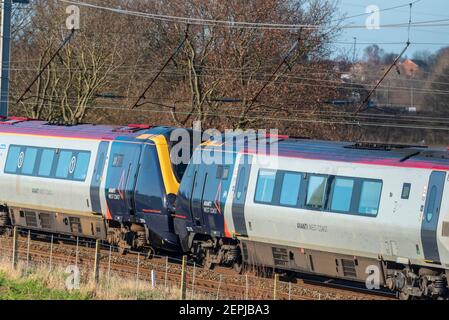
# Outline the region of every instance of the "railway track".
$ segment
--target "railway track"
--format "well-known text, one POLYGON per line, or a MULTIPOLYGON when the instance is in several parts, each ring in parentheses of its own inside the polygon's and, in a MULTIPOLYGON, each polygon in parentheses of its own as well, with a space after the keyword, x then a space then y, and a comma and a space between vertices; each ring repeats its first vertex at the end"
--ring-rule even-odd
MULTIPOLYGON (((245 275, 237 275, 231 269, 220 267, 210 270, 198 267, 192 263, 188 263, 186 270, 187 277, 186 281, 187 293, 187 298, 195 297, 199 292, 203 298, 218 299, 273 299, 274 293, 274 282, 272 278, 256 277, 249 272, 245 275)), ((103 275, 109 273, 132 279, 137 279, 141 281, 149 281, 152 270, 156 272, 158 285, 163 283, 165 287, 180 288, 182 265, 179 257, 158 256, 148 259, 140 253, 124 255, 107 247, 101 247, 99 261, 99 267, 103 275)), ((18 260, 36 263, 52 264, 61 266, 76 265, 80 267, 82 279, 86 281, 93 271, 95 252, 93 242, 83 241, 68 243, 56 237, 53 245, 46 239, 31 239, 28 246, 27 236, 20 235, 17 242, 17 254, 18 260)), ((298 279, 297 283, 278 281, 276 299, 307 300, 334 300, 338 299, 351 300, 370 300, 377 299, 388 300, 396 298, 383 292, 364 290, 334 283, 328 283, 304 278, 298 279)), ((0 239, 0 255, 11 255, 12 249, 12 237, 2 235, 0 239)))

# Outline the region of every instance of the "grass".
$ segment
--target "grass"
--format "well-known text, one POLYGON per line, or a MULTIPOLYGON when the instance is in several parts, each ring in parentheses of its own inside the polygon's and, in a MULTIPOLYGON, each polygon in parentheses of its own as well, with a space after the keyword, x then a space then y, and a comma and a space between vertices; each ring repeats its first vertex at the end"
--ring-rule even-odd
MULTIPOLYGON (((32 267, 28 268, 20 261, 14 270, 11 266, 11 262, 7 259, 0 259, 0 300, 84 300, 88 299, 103 300, 162 300, 179 299, 179 289, 175 287, 163 288, 151 288, 147 282, 140 280, 136 288, 136 279, 128 279, 121 276, 112 274, 108 282, 104 275, 100 276, 99 284, 95 284, 90 278, 81 276, 80 289, 68 290, 66 286, 66 282, 68 275, 64 268, 56 267, 51 270, 45 265, 35 265, 32 267)), ((195 295, 194 299, 199 299, 204 298, 199 295, 195 295)))
POLYGON ((69 292, 66 290, 55 289, 46 287, 44 282, 37 279, 30 279, 26 278, 22 279, 10 279, 2 272, 0 275, 0 300, 84 300, 92 298, 87 294, 76 291, 69 292))

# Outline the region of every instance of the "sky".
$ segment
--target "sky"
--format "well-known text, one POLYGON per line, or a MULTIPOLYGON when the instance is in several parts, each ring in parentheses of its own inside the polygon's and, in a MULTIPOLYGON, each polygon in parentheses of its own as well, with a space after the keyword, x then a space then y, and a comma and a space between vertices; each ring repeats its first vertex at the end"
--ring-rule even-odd
MULTIPOLYGON (((382 25, 389 24, 408 23, 410 9, 407 4, 415 0, 339 0, 340 13, 344 14, 348 17, 365 13, 368 6, 373 5, 377 6, 380 10, 402 5, 408 6, 379 12, 380 29, 376 30, 363 28, 357 29, 345 29, 338 41, 338 47, 344 50, 352 52, 354 37, 358 38, 356 49, 358 58, 362 58, 363 50, 369 43, 378 43, 385 52, 401 52, 405 45, 408 36, 408 32, 407 28, 382 28, 382 25), (392 42, 401 44, 379 44, 387 42, 392 42)), ((404 55, 411 58, 415 52, 426 50, 435 52, 442 47, 449 46, 449 0, 421 0, 413 5, 412 12, 412 22, 447 19, 447 21, 434 22, 437 24, 448 24, 445 26, 411 27, 410 40, 412 43, 404 55)), ((350 18, 344 21, 344 25, 351 25, 364 26, 370 15, 367 14, 359 17, 350 18)))

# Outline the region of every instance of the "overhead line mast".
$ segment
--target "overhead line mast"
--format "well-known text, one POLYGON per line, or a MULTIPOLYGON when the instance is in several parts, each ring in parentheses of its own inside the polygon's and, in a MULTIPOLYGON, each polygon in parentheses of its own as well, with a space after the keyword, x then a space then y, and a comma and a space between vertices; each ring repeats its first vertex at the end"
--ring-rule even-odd
POLYGON ((0 79, 0 117, 8 117, 9 97, 9 80, 10 58, 11 25, 12 5, 14 3, 20 3, 25 4, 29 3, 29 0, 3 0, 3 3, 1 13, 1 22, 0 31, 1 35, 0 50, 1 58, 0 79))

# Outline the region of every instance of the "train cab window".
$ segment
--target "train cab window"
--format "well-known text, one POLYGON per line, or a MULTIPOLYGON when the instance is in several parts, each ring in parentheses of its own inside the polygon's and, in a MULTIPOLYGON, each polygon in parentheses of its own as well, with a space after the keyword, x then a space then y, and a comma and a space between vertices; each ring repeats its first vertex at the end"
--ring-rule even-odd
POLYGON ((297 205, 300 187, 302 176, 300 173, 285 172, 283 178, 280 197, 280 201, 279 201, 281 205, 291 206, 295 206, 297 205))
POLYGON ((363 181, 362 186, 358 212, 363 215, 372 216, 377 216, 378 210, 380 199, 382 186, 382 182, 378 181, 363 181))
POLYGON ((113 155, 112 166, 115 167, 121 167, 123 164, 124 154, 117 154, 117 153, 113 155))
POLYGON ((55 154, 55 150, 53 149, 44 149, 41 154, 41 157, 38 171, 38 175, 44 177, 49 177, 51 173, 51 170, 55 154))
POLYGON ((429 222, 431 221, 435 210, 435 204, 437 189, 438 188, 434 185, 431 189, 430 191, 427 208, 426 213, 426 221, 429 222))
POLYGON ((331 207, 331 211, 340 212, 349 212, 351 204, 352 196, 354 185, 354 179, 336 177, 334 181, 332 195, 331 207))
POLYGON ((27 147, 25 151, 24 159, 21 172, 22 174, 31 175, 33 172, 36 158, 38 149, 37 148, 27 147))
POLYGON ((216 178, 219 179, 223 180, 227 180, 227 179, 229 175, 229 166, 218 165, 217 167, 216 178))
POLYGON ((272 170, 265 170, 261 169, 259 172, 256 188, 255 197, 255 202, 268 203, 272 201, 275 182, 276 176, 276 171, 272 170))
POLYGON ((411 184, 409 183, 404 183, 403 186, 401 195, 401 199, 409 199, 410 192, 411 188, 411 184))
POLYGON ((76 180, 84 181, 86 179, 87 173, 90 157, 90 152, 80 152, 76 158, 76 164, 75 169, 73 174, 73 178, 76 180))
POLYGON ((239 172, 239 177, 237 182, 236 199, 239 200, 242 196, 244 192, 246 176, 246 171, 245 167, 242 167, 239 172))
POLYGON ((72 162, 72 151, 70 151, 62 150, 60 153, 57 165, 56 172, 56 177, 59 178, 67 178, 69 174, 69 170, 71 166, 72 162))
POLYGON ((136 183, 135 194, 135 200, 136 210, 139 212, 144 212, 149 209, 158 211, 163 209, 163 204, 162 200, 164 197, 164 186, 160 175, 157 154, 154 146, 146 145, 143 151, 144 152, 136 183))
POLYGON ((323 208, 324 198, 326 187, 327 177, 323 176, 311 175, 309 178, 308 182, 306 202, 306 206, 310 208, 319 210, 323 208))
POLYGON ((10 146, 9 149, 5 167, 4 172, 11 173, 15 173, 18 167, 19 157, 21 149, 21 147, 19 146, 10 146))

